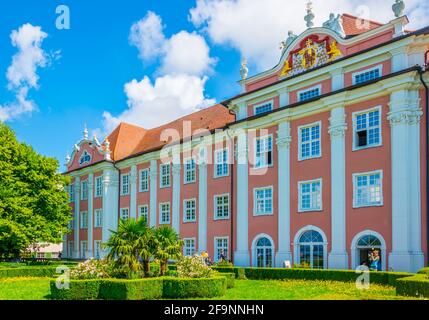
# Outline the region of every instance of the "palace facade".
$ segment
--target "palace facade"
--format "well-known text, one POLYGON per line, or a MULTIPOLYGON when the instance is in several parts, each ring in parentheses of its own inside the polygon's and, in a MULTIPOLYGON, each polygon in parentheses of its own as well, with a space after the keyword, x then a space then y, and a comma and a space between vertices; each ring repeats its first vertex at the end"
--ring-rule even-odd
POLYGON ((100 246, 117 227, 120 219, 136 219, 144 215, 151 226, 168 224, 178 231, 184 242, 184 255, 205 251, 216 261, 222 249, 237 266, 281 267, 287 262, 318 268, 352 269, 365 262, 374 250, 380 251, 382 270, 415 271, 428 264, 427 170, 427 92, 424 85, 429 79, 425 67, 429 41, 429 27, 415 31, 406 29, 408 18, 400 14, 390 22, 383 24, 345 14, 331 17, 322 27, 312 27, 312 19, 306 16, 309 28, 297 36, 291 32, 282 45, 282 56, 274 68, 250 77, 244 62, 241 71, 242 93, 218 104, 157 128, 146 129, 122 122, 103 142, 88 137, 87 129, 67 160, 67 174, 73 178, 69 187, 70 205, 74 215, 69 234, 64 236, 63 257, 82 259, 92 257, 101 258, 107 253, 100 246))

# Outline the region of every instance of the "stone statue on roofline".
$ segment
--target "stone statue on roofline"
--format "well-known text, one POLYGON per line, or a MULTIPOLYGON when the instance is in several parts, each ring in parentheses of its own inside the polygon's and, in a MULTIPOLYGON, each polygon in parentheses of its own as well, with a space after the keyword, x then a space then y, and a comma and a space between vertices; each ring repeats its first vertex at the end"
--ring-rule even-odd
POLYGON ((329 20, 323 23, 323 27, 332 30, 344 38, 345 36, 345 32, 344 30, 342 18, 340 14, 339 13, 336 17, 334 13, 331 13, 329 17, 329 20))
POLYGON ((405 4, 403 0, 395 0, 395 2, 392 6, 392 9, 396 18, 403 16, 405 8, 405 4))
POLYGON ((298 36, 294 34, 292 30, 288 31, 288 36, 285 40, 280 43, 280 48, 282 51, 283 54, 284 52, 289 46, 297 37, 298 36))

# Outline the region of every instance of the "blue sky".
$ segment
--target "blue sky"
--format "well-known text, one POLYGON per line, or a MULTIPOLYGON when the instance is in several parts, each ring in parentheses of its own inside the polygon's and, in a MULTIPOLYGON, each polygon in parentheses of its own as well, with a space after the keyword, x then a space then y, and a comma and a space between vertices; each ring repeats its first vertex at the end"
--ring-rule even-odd
MULTIPOLYGON (((276 65, 279 54, 278 43, 286 36, 289 28, 298 34, 304 30, 305 1, 273 0, 197 0, 132 0, 110 1, 95 0, 43 1, 0 1, 0 107, 17 105, 18 90, 25 87, 25 101, 31 101, 31 110, 4 119, 15 131, 19 139, 29 144, 43 154, 55 157, 63 164, 66 153, 81 138, 84 123, 101 138, 120 121, 128 121, 147 127, 154 126, 232 96, 241 90, 237 84, 241 58, 246 57, 249 62, 250 75, 276 65), (42 41, 30 48, 32 54, 43 52, 44 62, 37 63, 25 80, 7 73, 19 48, 10 42, 13 29, 19 34, 20 27, 27 23, 34 27, 31 32, 42 41), (55 10, 60 3, 70 8, 70 30, 58 30, 55 24, 57 17, 55 10), (18 79, 15 87, 11 86, 12 79, 18 79), (183 90, 185 98, 177 96, 183 90), (29 79, 36 79, 34 84, 29 79)), ((386 1, 386 10, 377 10, 370 1, 323 0, 314 0, 317 26, 326 20, 331 9, 338 13, 348 12, 359 15, 368 13, 360 5, 367 3, 371 18, 386 22, 394 18, 390 8, 393 1, 386 1)), ((417 28, 425 25, 428 7, 424 1, 412 0, 407 2, 407 13, 413 18, 411 26, 417 28)))

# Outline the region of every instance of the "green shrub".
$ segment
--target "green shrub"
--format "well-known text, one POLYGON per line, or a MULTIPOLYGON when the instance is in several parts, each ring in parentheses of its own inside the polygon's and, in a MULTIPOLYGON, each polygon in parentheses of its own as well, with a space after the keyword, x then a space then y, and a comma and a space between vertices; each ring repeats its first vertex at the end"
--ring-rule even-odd
POLYGON ((107 261, 103 259, 102 260, 90 259, 84 262, 80 263, 74 268, 71 270, 70 274, 71 278, 76 279, 92 279, 107 278, 111 272, 111 267, 107 261))
POLYGON ((33 267, 29 266, 27 267, 20 267, 4 268, 0 268, 0 278, 17 277, 52 277, 56 275, 56 267, 51 266, 39 267, 35 266, 33 267))
POLYGON ((398 279, 396 286, 396 294, 399 295, 418 297, 424 297, 429 298, 429 278, 422 274, 418 274, 413 276, 400 279, 398 279))
POLYGON ((99 297, 99 293, 100 285, 102 280, 97 279, 75 280, 70 280, 68 289, 65 288, 61 289, 57 288, 56 280, 54 279, 50 281, 50 286, 51 294, 50 298, 56 300, 87 300, 96 299, 99 297))
POLYGON ((158 299, 162 297, 163 291, 163 282, 162 278, 147 278, 145 279, 126 280, 118 279, 104 279, 100 284, 99 298, 109 300, 139 300, 158 299))
POLYGON ((177 263, 177 270, 179 277, 186 278, 206 278, 210 277, 213 273, 212 269, 206 265, 202 257, 197 255, 191 256, 185 256, 180 259, 177 263))
POLYGON ((225 276, 227 280, 227 288, 229 289, 234 287, 235 283, 235 273, 223 273, 219 275, 224 276, 225 276))
POLYGON ((420 274, 424 274, 428 276, 429 278, 429 267, 425 267, 421 269, 416 273, 420 274))
POLYGON ((225 267, 213 266, 212 269, 221 273, 234 273, 236 279, 245 279, 245 275, 244 268, 240 267, 225 267))
POLYGON ((227 287, 227 281, 226 277, 222 276, 217 276, 209 278, 163 278, 163 298, 183 298, 206 297, 215 297, 222 296, 225 294, 227 287))

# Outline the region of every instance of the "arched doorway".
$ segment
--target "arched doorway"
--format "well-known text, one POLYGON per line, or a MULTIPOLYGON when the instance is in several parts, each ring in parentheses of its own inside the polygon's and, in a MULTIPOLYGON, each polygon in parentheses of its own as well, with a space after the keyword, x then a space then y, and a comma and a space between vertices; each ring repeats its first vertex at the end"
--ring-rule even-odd
POLYGON ((380 266, 380 270, 386 270, 386 248, 384 240, 382 236, 376 232, 368 230, 360 233, 355 236, 352 242, 351 251, 352 249, 352 264, 354 268, 364 263, 369 267, 371 263, 371 255, 375 254, 379 256, 380 266))
POLYGON ((318 228, 309 226, 305 228, 298 232, 295 238, 295 263, 303 266, 311 268, 320 269, 326 268, 326 260, 327 242, 325 237, 322 231, 318 228))
POLYGON ((274 253, 274 248, 273 244, 272 239, 265 235, 261 235, 255 238, 253 248, 253 265, 257 267, 274 267, 274 261, 273 257, 274 253))

